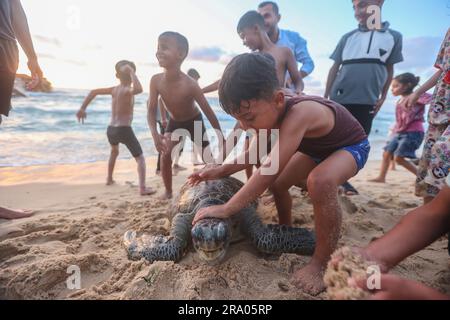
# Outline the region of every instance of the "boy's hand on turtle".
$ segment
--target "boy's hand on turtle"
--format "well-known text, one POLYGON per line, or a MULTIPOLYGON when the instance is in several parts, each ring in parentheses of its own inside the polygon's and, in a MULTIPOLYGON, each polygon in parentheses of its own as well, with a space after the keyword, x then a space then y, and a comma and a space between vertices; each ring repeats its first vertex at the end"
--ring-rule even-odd
POLYGON ((79 123, 81 122, 83 125, 86 118, 87 118, 87 114, 85 110, 81 109, 77 112, 77 114, 76 115, 79 123))
POLYGON ((205 208, 200 209, 195 216, 193 220, 192 225, 195 225, 197 222, 206 218, 212 218, 225 219, 229 218, 232 214, 228 209, 226 205, 216 205, 218 206, 213 206, 205 208))
POLYGON ((216 165, 214 166, 208 166, 194 173, 188 177, 190 185, 193 186, 197 185, 202 182, 204 181, 213 180, 221 178, 221 172, 220 170, 221 166, 216 165))

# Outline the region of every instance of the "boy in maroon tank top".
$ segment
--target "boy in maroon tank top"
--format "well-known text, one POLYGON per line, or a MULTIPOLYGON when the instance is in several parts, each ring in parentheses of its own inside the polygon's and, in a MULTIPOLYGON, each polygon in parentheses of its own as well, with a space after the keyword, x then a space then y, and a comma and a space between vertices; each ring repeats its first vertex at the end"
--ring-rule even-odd
MULTIPOLYGON (((279 139, 260 168, 237 194, 227 204, 201 209, 196 215, 193 224, 207 217, 226 218, 238 213, 270 187, 274 195, 280 224, 291 225, 292 200, 289 191, 291 187, 307 181, 308 191, 313 203, 316 235, 316 250, 310 263, 294 275, 294 283, 310 294, 317 294, 324 290, 323 273, 332 253, 336 248, 340 234, 342 215, 338 200, 338 186, 357 174, 365 165, 370 149, 366 134, 361 126, 343 106, 320 97, 302 96, 288 98, 280 87, 277 78, 273 60, 265 54, 253 53, 238 56, 232 60, 226 69, 220 84, 219 95, 222 108, 238 120, 244 129, 254 129, 258 132, 268 130, 279 130, 279 139)), ((258 147, 252 144, 248 150, 233 162, 195 173, 190 178, 192 184, 227 176, 235 173, 248 167, 251 154, 258 147)))

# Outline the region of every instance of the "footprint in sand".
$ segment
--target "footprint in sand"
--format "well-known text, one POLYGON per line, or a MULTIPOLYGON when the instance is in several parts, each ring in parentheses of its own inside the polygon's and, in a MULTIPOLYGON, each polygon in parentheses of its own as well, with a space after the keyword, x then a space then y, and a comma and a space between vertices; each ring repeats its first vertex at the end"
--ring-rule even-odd
POLYGON ((25 246, 24 247, 22 243, 0 243, 0 264, 15 256, 27 253, 30 249, 30 247, 29 246, 25 246))
POLYGON ((357 211, 358 213, 358 208, 356 205, 350 198, 346 197, 339 197, 339 201, 343 210, 346 212, 350 214, 355 214, 357 211))

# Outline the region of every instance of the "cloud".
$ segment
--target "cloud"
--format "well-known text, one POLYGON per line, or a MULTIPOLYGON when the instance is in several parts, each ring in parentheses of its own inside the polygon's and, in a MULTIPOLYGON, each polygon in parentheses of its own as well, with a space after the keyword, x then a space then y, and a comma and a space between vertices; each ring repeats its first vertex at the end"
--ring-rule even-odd
POLYGON ((200 47, 192 49, 187 57, 191 60, 201 61, 208 62, 218 62, 222 59, 221 58, 227 53, 220 48, 218 47, 213 46, 215 47, 200 47))
POLYGON ((62 62, 78 66, 87 66, 87 63, 85 61, 70 59, 65 59, 61 60, 62 62))
POLYGON ((39 59, 48 59, 58 61, 65 63, 74 65, 79 66, 85 66, 87 65, 86 61, 79 60, 73 59, 61 59, 52 54, 44 53, 39 53, 37 54, 39 59))
POLYGON ((41 59, 49 59, 56 60, 56 57, 54 55, 46 53, 37 53, 38 58, 41 59))
POLYGON ((404 62, 401 63, 396 67, 400 70, 407 72, 424 73, 429 70, 433 70, 437 55, 443 39, 439 37, 416 37, 414 38, 408 38, 404 39, 403 50, 404 62))
POLYGON ((322 89, 324 86, 321 81, 310 76, 305 79, 304 78, 305 87, 310 88, 315 88, 322 89))
POLYGON ((99 44, 88 44, 83 46, 83 50, 94 51, 102 50, 103 48, 103 46, 99 44))
POLYGON ((50 44, 59 47, 63 46, 62 45, 60 40, 56 38, 52 38, 40 35, 34 35, 33 38, 38 41, 44 43, 50 44))

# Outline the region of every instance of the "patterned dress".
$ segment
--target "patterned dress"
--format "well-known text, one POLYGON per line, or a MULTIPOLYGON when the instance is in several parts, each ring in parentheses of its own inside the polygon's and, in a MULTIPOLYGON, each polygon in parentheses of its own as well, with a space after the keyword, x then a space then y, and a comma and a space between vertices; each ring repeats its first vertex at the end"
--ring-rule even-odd
POLYGON ((446 184, 446 178, 449 174, 450 166, 450 70, 450 28, 449 28, 439 53, 435 67, 441 70, 442 74, 437 84, 433 97, 428 117, 429 128, 425 137, 425 145, 423 155, 419 164, 418 173, 416 184, 416 195, 422 197, 435 197, 446 184))

